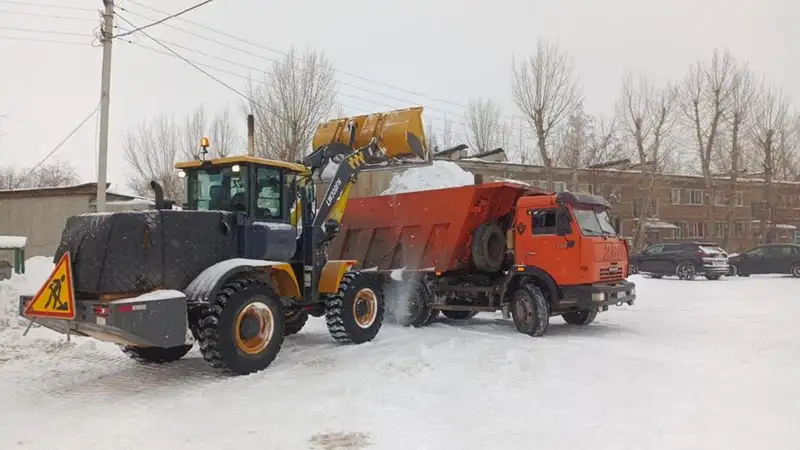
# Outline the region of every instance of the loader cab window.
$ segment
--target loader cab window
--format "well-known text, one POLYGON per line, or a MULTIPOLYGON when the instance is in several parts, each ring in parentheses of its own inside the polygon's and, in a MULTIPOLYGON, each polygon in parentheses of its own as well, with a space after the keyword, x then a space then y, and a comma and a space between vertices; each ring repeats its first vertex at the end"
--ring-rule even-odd
POLYGON ((287 188, 287 183, 291 183, 292 174, 284 173, 281 169, 273 168, 260 167, 256 169, 255 186, 255 217, 260 219, 275 220, 282 220, 286 215, 287 202, 283 201, 288 197, 289 192, 287 188))
POLYGON ((217 210, 234 212, 247 210, 247 191, 248 171, 246 166, 227 166, 229 167, 213 168, 192 171, 187 178, 187 198, 189 209, 212 211, 217 210))

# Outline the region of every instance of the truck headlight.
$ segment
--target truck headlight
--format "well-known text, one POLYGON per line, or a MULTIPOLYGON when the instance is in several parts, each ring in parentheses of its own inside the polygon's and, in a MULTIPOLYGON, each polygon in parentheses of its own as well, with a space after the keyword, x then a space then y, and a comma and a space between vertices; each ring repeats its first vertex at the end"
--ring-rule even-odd
POLYGON ((592 301, 599 302, 601 302, 605 300, 606 298, 606 294, 604 293, 592 293, 592 301))

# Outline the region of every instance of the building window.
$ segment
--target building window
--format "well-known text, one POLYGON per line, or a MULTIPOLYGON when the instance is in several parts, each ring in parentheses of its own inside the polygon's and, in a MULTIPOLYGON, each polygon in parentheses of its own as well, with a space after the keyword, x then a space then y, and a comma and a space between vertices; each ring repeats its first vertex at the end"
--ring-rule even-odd
POLYGON ((691 192, 690 202, 689 203, 693 205, 704 205, 703 196, 704 193, 703 190, 697 189, 692 189, 691 192))
POLYGON ((622 199, 622 187, 620 186, 612 186, 611 188, 610 197, 614 197, 616 201, 621 201, 622 199))
MULTIPOLYGON (((659 207, 658 199, 656 198, 650 200, 650 206, 649 210, 645 211, 645 217, 658 217, 659 207)), ((642 199, 638 199, 632 202, 633 213, 634 217, 638 218, 640 214, 640 206, 642 203, 642 199)))
POLYGON ((578 185, 578 192, 583 193, 594 194, 593 192, 592 185, 591 185, 587 183, 583 183, 578 185))
POLYGON ((714 236, 720 238, 724 237, 724 233, 726 228, 727 228, 727 223, 725 222, 715 222, 714 227, 715 228, 714 232, 714 236))
POLYGON ((736 191, 735 194, 735 206, 740 206, 738 207, 744 206, 744 196, 742 191, 736 191))
POLYGON ((738 238, 742 238, 745 234, 745 222, 740 221, 735 223, 735 236, 738 238))
POLYGON ((563 192, 567 190, 567 185, 565 182, 557 181, 555 182, 554 183, 554 191, 557 193, 563 192))
POLYGON ((674 222, 673 224, 678 228, 673 230, 674 232, 674 238, 679 239, 688 237, 689 233, 689 225, 685 222, 674 222))
POLYGON ((723 206, 727 205, 727 203, 726 196, 727 198, 726 192, 715 192, 714 195, 714 205, 717 206, 723 206))
POLYGON ((670 203, 673 204, 680 204, 681 202, 681 189, 677 188, 672 188, 671 191, 670 203))
POLYGON ((700 222, 690 222, 689 225, 689 237, 706 237, 706 223, 700 222))

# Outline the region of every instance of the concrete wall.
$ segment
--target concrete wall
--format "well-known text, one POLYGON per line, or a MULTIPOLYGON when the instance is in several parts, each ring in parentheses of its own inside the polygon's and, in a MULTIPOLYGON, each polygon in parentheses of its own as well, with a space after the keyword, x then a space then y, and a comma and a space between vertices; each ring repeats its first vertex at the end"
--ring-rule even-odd
POLYGON ((26 258, 34 256, 53 256, 59 244, 65 222, 69 216, 90 212, 90 195, 71 195, 65 196, 14 198, 0 199, 0 235, 6 235, 27 236, 26 258))

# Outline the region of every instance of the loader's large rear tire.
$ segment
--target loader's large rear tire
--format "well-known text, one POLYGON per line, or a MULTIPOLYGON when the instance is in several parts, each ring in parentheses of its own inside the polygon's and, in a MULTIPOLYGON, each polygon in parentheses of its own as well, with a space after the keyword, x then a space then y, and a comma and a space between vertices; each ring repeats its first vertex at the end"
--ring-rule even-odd
POLYGON ((449 319, 456 320, 465 320, 473 317, 478 314, 478 311, 451 311, 445 310, 441 312, 449 319))
POLYGON ((514 323, 518 331, 535 337, 542 336, 546 331, 549 326, 549 305, 541 289, 529 281, 523 281, 512 295, 511 311, 514 323))
POLYGON ((305 311, 299 310, 289 314, 285 318, 284 336, 288 336, 296 334, 301 331, 305 324, 307 323, 309 315, 305 311))
POLYGON ((587 309, 587 310, 576 311, 562 314, 562 318, 569 324, 576 325, 588 325, 592 323, 595 319, 598 314, 596 310, 592 311, 587 309))
POLYGON ((214 367, 230 372, 243 375, 263 370, 271 364, 279 352, 284 338, 285 318, 283 306, 272 288, 268 285, 254 279, 245 278, 232 280, 225 284, 211 304, 205 306, 201 312, 198 326, 199 330, 199 346, 204 359, 214 367))
POLYGON ((477 270, 485 272, 496 272, 501 270, 506 258, 506 237, 500 226, 493 222, 485 223, 476 228, 472 237, 472 258, 477 270))
POLYGON ((132 359, 138 362, 142 363, 159 364, 177 361, 187 354, 194 345, 183 345, 165 348, 161 347, 139 347, 127 345, 121 346, 121 350, 132 359))
POLYGON ((337 293, 324 296, 326 312, 326 322, 330 333, 337 342, 359 344, 373 340, 378 333, 382 325, 385 312, 385 305, 381 287, 374 276, 358 271, 351 271, 346 273, 342 279, 337 293))

